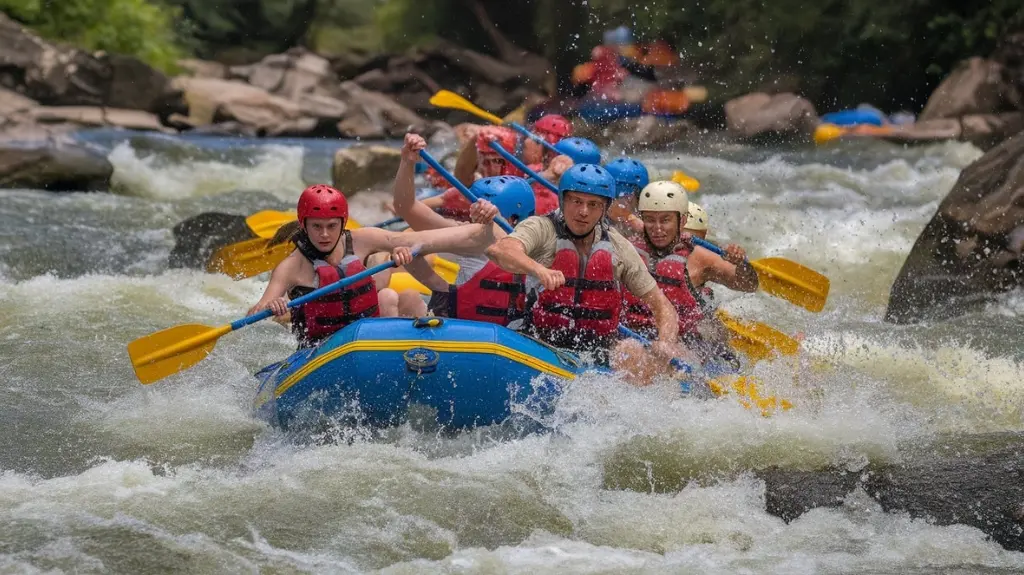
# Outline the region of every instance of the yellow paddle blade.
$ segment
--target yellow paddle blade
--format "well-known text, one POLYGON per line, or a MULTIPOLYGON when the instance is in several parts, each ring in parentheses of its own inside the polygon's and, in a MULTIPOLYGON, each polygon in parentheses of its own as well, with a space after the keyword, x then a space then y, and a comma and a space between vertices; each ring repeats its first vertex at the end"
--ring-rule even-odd
MULTIPOLYGON (((223 273, 237 280, 248 278, 272 270, 295 249, 293 242, 287 241, 272 245, 270 239, 256 238, 228 245, 215 252, 211 257, 207 265, 207 271, 211 273, 223 273)), ((346 229, 351 230, 361 227, 359 223, 350 218, 346 223, 346 229)), ((294 219, 284 224, 293 223, 294 219)))
POLYGON ((818 126, 815 130, 813 136, 814 142, 819 145, 825 144, 840 137, 846 133, 846 130, 836 125, 828 123, 825 123, 818 126))
POLYGON ((223 273, 237 280, 255 276, 267 271, 271 271, 296 248, 291 242, 285 242, 269 247, 270 240, 258 238, 228 245, 214 253, 207 265, 207 271, 211 273, 223 273))
MULTIPOLYGON (((418 281, 410 274, 406 272, 396 272, 392 274, 388 287, 398 292, 401 292, 408 289, 414 289, 418 291, 423 295, 430 296, 431 290, 418 281)), ((434 271, 445 281, 450 284, 455 283, 456 277, 459 269, 459 265, 453 262, 439 257, 435 257, 432 264, 434 271)))
POLYGON ((699 181, 683 172, 678 170, 673 172, 671 180, 681 185, 690 193, 696 192, 700 187, 699 181))
POLYGON ((780 409, 784 411, 791 409, 793 405, 790 401, 778 398, 774 395, 762 397, 758 391, 756 378, 746 376, 729 376, 709 381, 709 386, 714 394, 718 397, 733 394, 746 409, 758 408, 765 417, 780 409))
POLYGON ((136 376, 142 384, 149 384, 190 367, 205 358, 213 349, 218 338, 232 331, 230 324, 215 328, 199 324, 186 324, 166 329, 137 339, 128 344, 127 348, 136 376))
POLYGON ((393 290, 400 293, 406 290, 412 289, 417 291, 421 294, 427 296, 431 296, 431 290, 415 279, 412 275, 407 272, 395 272, 391 275, 388 287, 393 290))
POLYGON ((440 90, 431 97, 429 101, 430 104, 437 107, 462 110, 477 116, 496 125, 503 125, 503 120, 497 116, 486 111, 480 108, 461 96, 447 90, 440 90))
POLYGON ((268 239, 273 238, 280 227, 297 219, 297 214, 293 211, 286 212, 271 210, 265 210, 256 213, 246 218, 246 223, 251 230, 260 238, 268 239))
POLYGON ((758 274, 761 290, 772 295, 783 298, 792 303, 813 312, 820 312, 824 307, 829 293, 830 285, 829 279, 816 271, 784 258, 764 258, 750 262, 758 274))
POLYGON ((433 264, 434 271, 449 284, 455 283, 456 277, 460 268, 458 264, 439 257, 435 257, 433 264))
POLYGON ((750 321, 742 321, 734 318, 720 309, 716 315, 730 332, 730 346, 737 351, 744 353, 753 361, 771 358, 777 354, 786 355, 795 355, 799 348, 799 342, 785 334, 763 323, 750 321))

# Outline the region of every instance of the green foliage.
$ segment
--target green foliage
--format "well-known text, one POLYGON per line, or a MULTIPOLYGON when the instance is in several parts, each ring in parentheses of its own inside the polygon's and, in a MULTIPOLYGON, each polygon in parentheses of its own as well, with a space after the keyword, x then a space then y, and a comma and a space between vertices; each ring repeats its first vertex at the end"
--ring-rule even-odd
POLYGON ((145 0, 0 0, 0 10, 30 27, 44 37, 89 50, 98 50, 133 55, 162 70, 173 71, 176 62, 184 53, 179 37, 183 31, 176 28, 177 10, 162 4, 145 0))

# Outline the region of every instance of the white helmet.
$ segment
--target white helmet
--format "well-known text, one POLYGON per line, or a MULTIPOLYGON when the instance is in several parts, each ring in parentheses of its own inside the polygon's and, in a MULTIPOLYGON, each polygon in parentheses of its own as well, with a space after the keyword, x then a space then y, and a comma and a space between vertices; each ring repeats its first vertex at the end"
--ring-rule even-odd
POLYGON ((707 231, 709 224, 709 215, 700 205, 690 202, 689 206, 687 223, 683 226, 685 230, 696 231, 707 231))
POLYGON ((689 208, 688 194, 683 186, 673 181, 657 181, 649 184, 643 188, 639 196, 638 211, 674 211, 679 213, 681 219, 687 216, 689 208))

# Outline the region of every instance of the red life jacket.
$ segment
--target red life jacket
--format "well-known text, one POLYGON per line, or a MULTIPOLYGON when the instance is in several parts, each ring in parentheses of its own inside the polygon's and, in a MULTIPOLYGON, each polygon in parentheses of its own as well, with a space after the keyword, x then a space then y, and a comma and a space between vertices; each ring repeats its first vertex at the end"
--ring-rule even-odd
MULTIPOLYGON (((679 335, 696 332, 697 325, 704 316, 702 308, 697 297, 697 293, 690 280, 687 267, 688 256, 692 251, 692 246, 688 244, 678 244, 672 253, 657 259, 651 259, 645 239, 641 238, 632 242, 662 291, 675 308, 679 319, 679 335)), ((625 306, 625 323, 627 327, 643 334, 653 336, 656 331, 653 313, 645 303, 627 290, 623 290, 623 298, 625 306)))
POLYGON ((622 301, 619 282, 614 278, 614 264, 617 259, 606 228, 599 223, 598 236, 587 258, 581 258, 560 216, 560 212, 547 215, 555 224, 557 242, 554 260, 550 268, 562 272, 566 279, 566 284, 556 290, 541 290, 531 311, 530 324, 540 338, 553 345, 565 347, 580 347, 582 342, 601 342, 614 336, 617 332, 622 306, 622 301))
POLYGON ((508 272, 493 262, 488 261, 485 266, 463 284, 449 287, 448 311, 449 317, 494 323, 507 327, 511 321, 524 317, 526 305, 526 293, 525 276, 508 272))
MULTIPOLYGON (((292 312, 292 329, 298 336, 302 345, 312 345, 329 336, 344 327, 360 319, 379 316, 378 295, 374 278, 370 276, 360 281, 295 308, 292 312)), ((353 252, 351 234, 345 230, 346 251, 340 266, 333 266, 323 260, 310 260, 314 266, 315 276, 313 288, 297 285, 288 296, 293 299, 320 287, 328 285, 361 272, 367 269, 353 252)))

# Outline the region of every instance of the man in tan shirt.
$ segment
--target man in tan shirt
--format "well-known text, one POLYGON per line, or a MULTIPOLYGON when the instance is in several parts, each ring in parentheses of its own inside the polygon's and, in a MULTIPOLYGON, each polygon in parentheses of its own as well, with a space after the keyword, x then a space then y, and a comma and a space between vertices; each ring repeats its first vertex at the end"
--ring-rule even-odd
POLYGON ((658 327, 659 339, 651 346, 661 365, 673 358, 689 355, 678 342, 678 318, 672 305, 664 296, 633 246, 616 231, 605 224, 605 215, 615 193, 615 182, 601 166, 581 163, 568 170, 560 180, 561 210, 545 216, 530 217, 519 224, 512 234, 500 240, 487 250, 487 256, 509 272, 527 274, 537 279, 544 287, 528 314, 528 327, 536 336, 549 344, 579 352, 594 352, 597 363, 632 369, 643 362, 638 359, 646 355, 637 341, 631 340, 619 341, 617 330, 622 308, 622 292, 623 286, 651 307, 658 327))

